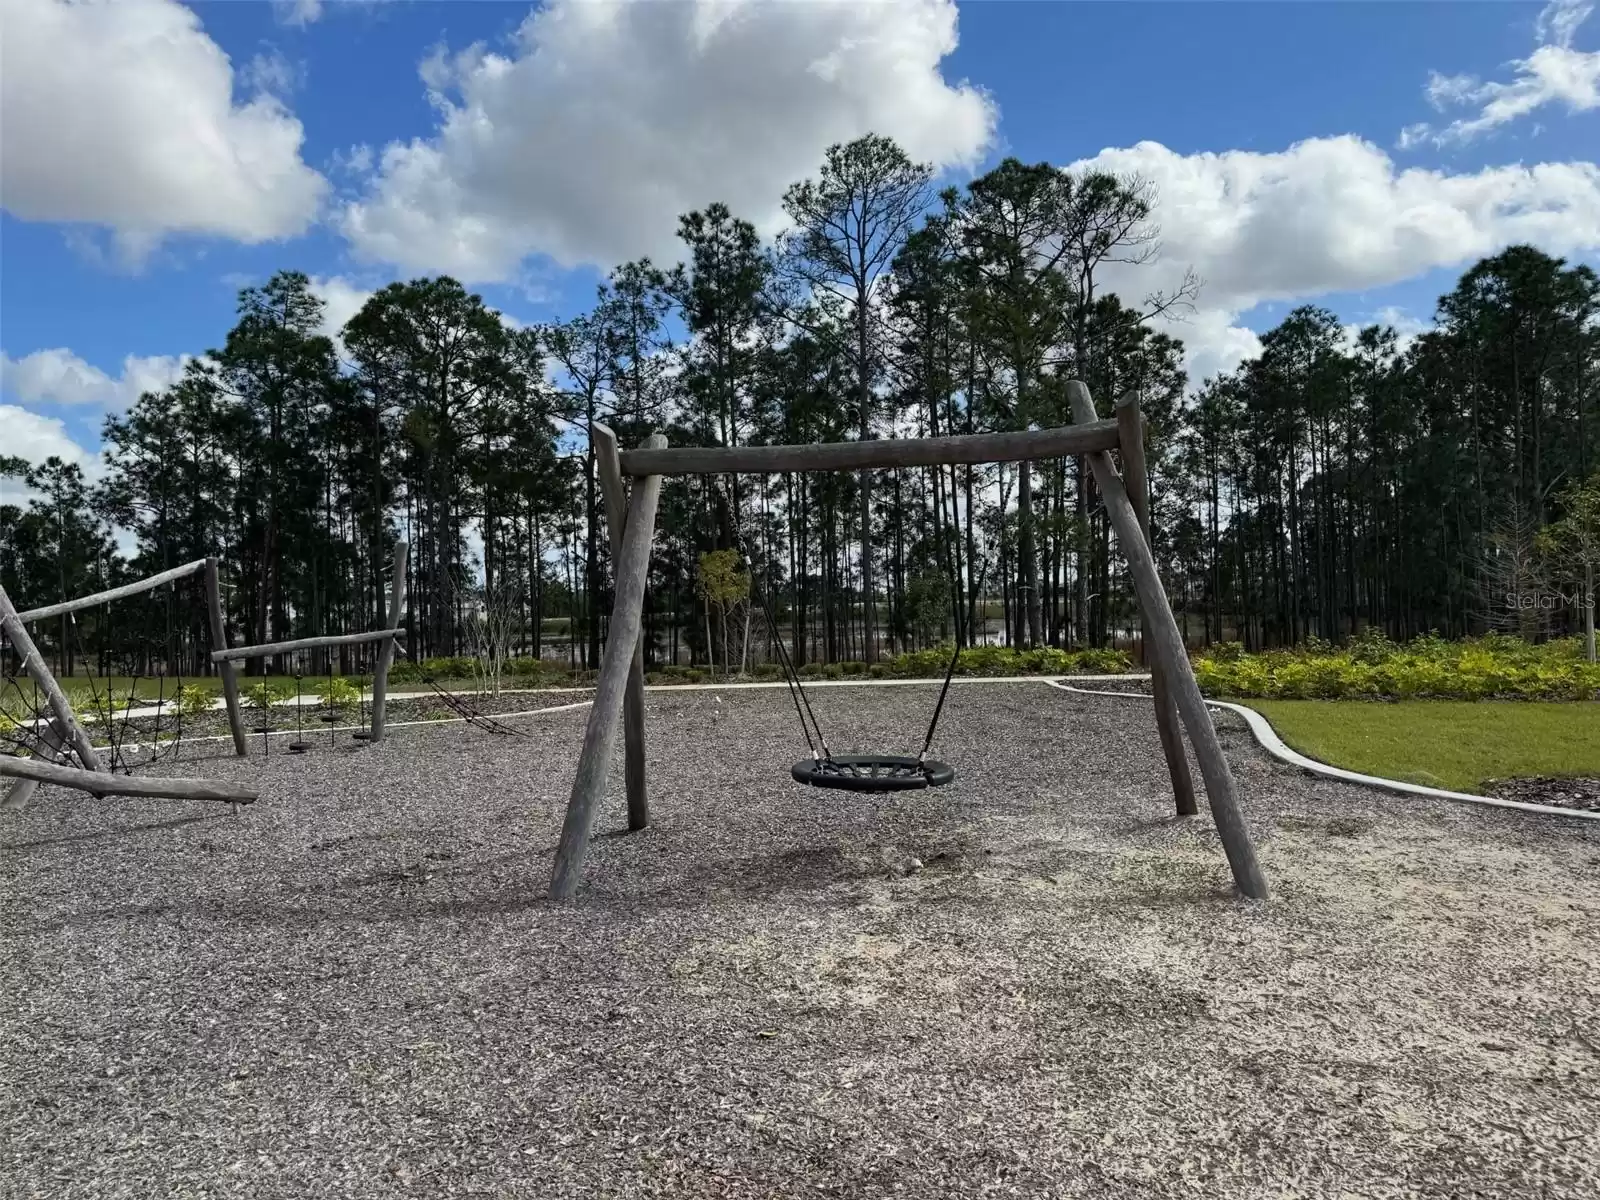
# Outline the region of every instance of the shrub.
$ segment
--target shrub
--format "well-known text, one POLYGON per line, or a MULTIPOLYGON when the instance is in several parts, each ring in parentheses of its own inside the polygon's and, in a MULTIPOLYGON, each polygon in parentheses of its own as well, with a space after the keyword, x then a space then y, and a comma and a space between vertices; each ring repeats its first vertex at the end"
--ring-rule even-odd
POLYGON ((420 666, 424 676, 430 676, 437 679, 462 679, 474 677, 476 663, 473 658, 466 656, 440 656, 424 659, 420 666))
POLYGON ((320 682, 315 692, 323 705, 331 709, 340 710, 347 709, 355 706, 361 698, 361 691, 345 679, 338 676, 320 682))
POLYGON ((211 690, 197 684, 181 686, 174 695, 174 702, 179 713, 184 716, 196 716, 209 710, 215 698, 211 690))
POLYGON ((420 666, 408 661, 398 661, 390 665, 388 678, 391 683, 412 683, 421 682, 423 677, 420 666))
POLYGON ((243 699, 251 707, 265 711, 270 709, 277 702, 287 698, 288 693, 283 689, 264 681, 258 681, 243 690, 243 699))
POLYGON ((1196 678, 1205 694, 1221 697, 1311 699, 1489 699, 1580 700, 1600 698, 1600 668, 1585 661, 1576 638, 1536 645, 1503 634, 1451 643, 1432 632, 1403 645, 1390 642, 1380 631, 1365 630, 1340 650, 1319 641, 1249 656, 1235 643, 1224 643, 1195 659, 1196 678))

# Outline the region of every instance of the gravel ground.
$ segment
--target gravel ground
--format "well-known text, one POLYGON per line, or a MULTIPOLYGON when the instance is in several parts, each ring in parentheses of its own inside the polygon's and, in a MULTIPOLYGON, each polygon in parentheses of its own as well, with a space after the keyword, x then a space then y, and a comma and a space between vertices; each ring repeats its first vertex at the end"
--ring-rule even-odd
MULTIPOLYGON (((1584 1197, 1600 1195, 1600 831, 1594 824, 1382 795, 1308 777, 1259 754, 1235 717, 1219 716, 1275 897, 1264 905, 1234 899, 1210 819, 1172 819, 1149 708, 1057 692, 1042 685, 969 685, 951 693, 937 749, 961 774, 950 789, 878 798, 799 790, 786 780, 801 739, 782 690, 649 696, 654 828, 624 837, 619 765, 577 904, 554 906, 543 895, 585 712, 519 720, 531 736, 507 739, 462 726, 398 729, 387 744, 165 768, 256 783, 263 800, 235 819, 224 806, 85 799, 44 788, 27 811, 1 815, 0 1194, 19 1197, 627 1196, 1584 1197)), ((818 691, 815 702, 836 749, 914 750, 937 690, 930 687, 818 691)))

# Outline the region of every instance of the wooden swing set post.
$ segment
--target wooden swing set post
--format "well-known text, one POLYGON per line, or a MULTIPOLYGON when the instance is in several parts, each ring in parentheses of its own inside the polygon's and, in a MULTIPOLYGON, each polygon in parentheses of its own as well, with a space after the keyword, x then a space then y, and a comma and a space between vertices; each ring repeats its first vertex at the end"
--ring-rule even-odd
MULTIPOLYGON (((388 678, 396 648, 395 637, 390 637, 381 642, 374 674, 372 704, 371 741, 375 744, 383 740, 385 727, 388 678)), ((393 563, 393 577, 390 591, 386 630, 397 632, 403 613, 407 587, 406 578, 409 554, 408 542, 401 541, 396 544, 393 563)))
MULTIPOLYGON (((659 474, 637 480, 628 506, 621 550, 615 562, 615 595, 607 641, 554 864, 550 894, 556 900, 570 899, 579 885, 596 812, 604 793, 615 744, 617 727, 642 626, 643 602, 662 480, 659 474)), ((646 445, 653 449, 665 446, 665 436, 654 433, 646 445)))
MULTIPOLYGON (((1238 798, 1235 783, 1162 586, 1153 555, 1121 477, 1105 450, 1087 455, 1105 507, 1129 567, 1144 616, 1152 635, 1150 649, 1172 687, 1176 705, 1185 723, 1201 769, 1212 814, 1239 892, 1252 899, 1266 899, 1268 890, 1238 798)), ((1097 420, 1092 397, 1086 385, 1074 379, 1066 384, 1074 419, 1083 424, 1097 420)))
MULTIPOLYGON (((625 772, 629 832, 642 830, 649 825, 648 793, 645 769, 644 676, 642 617, 641 613, 641 636, 636 639, 625 691, 623 713, 625 772)), ((597 422, 590 425, 599 480, 606 507, 609 544, 614 565, 621 560, 628 516, 628 497, 621 467, 616 434, 608 427, 597 422)), ((653 446, 653 439, 646 443, 647 449, 653 446)))
MULTIPOLYGON (((247 744, 243 724, 236 667, 230 659, 216 660, 235 754, 238 758, 247 756, 247 744)), ((209 625, 214 652, 227 649, 226 629, 221 598, 219 563, 217 558, 213 556, 203 560, 209 625)))
MULTIPOLYGON (((1179 716, 1166 676, 1166 669, 1159 657, 1151 654, 1152 631, 1150 619, 1141 606, 1141 647, 1143 659, 1151 674, 1158 730, 1174 793, 1177 815, 1196 815, 1198 811, 1192 778, 1183 745, 1179 716)), ((1145 424, 1136 393, 1129 391, 1117 401, 1116 410, 1124 478, 1127 492, 1146 542, 1151 542, 1148 479, 1144 447, 1145 424)))

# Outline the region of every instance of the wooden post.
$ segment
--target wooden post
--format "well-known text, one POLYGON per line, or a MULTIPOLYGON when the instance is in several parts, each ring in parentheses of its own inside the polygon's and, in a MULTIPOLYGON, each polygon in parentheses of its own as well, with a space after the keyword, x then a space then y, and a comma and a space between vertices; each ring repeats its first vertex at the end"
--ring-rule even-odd
POLYGON ((360 633, 318 636, 279 642, 229 648, 211 652, 210 659, 217 662, 269 657, 304 649, 366 644, 387 641, 405 637, 405 630, 384 628, 360 633))
POLYGON ((25 627, 5 590, 0 586, 0 626, 21 655, 24 667, 43 692, 70 745, 85 769, 98 772, 103 768, 88 736, 77 721, 65 696, 25 627))
POLYGON ((101 605, 146 592, 204 570, 205 559, 201 559, 171 569, 132 583, 71 600, 18 613, 20 618, 25 624, 101 605))
MULTIPOLYGON (((645 768, 644 700, 644 669, 642 636, 636 641, 629 672, 623 710, 625 769, 629 831, 646 829, 649 822, 647 782, 645 768)), ((615 433, 605 425, 594 423, 591 428, 599 479, 606 507, 610 547, 614 564, 621 559, 627 515, 627 500, 615 433)), ((663 448, 667 439, 656 433, 644 443, 645 448, 663 448)))
MULTIPOLYGON (((235 755, 239 757, 247 757, 247 746, 240 705, 237 672, 232 661, 224 659, 217 662, 235 755)), ((214 555, 205 559, 204 575, 213 654, 228 649, 221 597, 218 560, 214 555)))
MULTIPOLYGON (((1142 652, 1145 663, 1150 669, 1158 729, 1173 788, 1177 814, 1194 816, 1198 812, 1193 783, 1183 745, 1177 709, 1170 692, 1163 663, 1150 653, 1152 634, 1149 616, 1141 612, 1142 652)), ((1136 393, 1129 391, 1118 400, 1116 409, 1124 477, 1127 492, 1146 542, 1150 542, 1149 492, 1144 446, 1144 423, 1136 393)))
POLYGON ((85 791, 97 796, 116 795, 162 798, 216 800, 233 804, 254 803, 259 795, 255 790, 205 780, 126 776, 109 772, 89 771, 0 755, 0 778, 15 778, 85 791))
POLYGON ((646 475, 635 483, 626 519, 622 549, 615 565, 615 595, 608 638, 554 865, 550 893, 552 899, 569 900, 579 884, 596 810, 603 796, 632 659, 642 624, 643 601, 662 477, 646 475))
MULTIPOLYGON (((42 745, 34 748, 32 758, 54 764, 66 740, 59 720, 52 718, 40 738, 42 745)), ((38 780, 18 778, 9 792, 0 797, 0 810, 20 810, 26 806, 39 785, 38 780)))
MULTIPOLYGON (((1269 889, 1256 857, 1246 820, 1239 806, 1234 780, 1194 675, 1160 580, 1153 555, 1119 476, 1107 452, 1099 451, 1087 455, 1106 509, 1130 569, 1144 614, 1153 633, 1151 649, 1164 667, 1202 770, 1212 815, 1238 888, 1248 898, 1265 899, 1269 889)), ((1087 386, 1075 379, 1066 384, 1074 418, 1081 423, 1095 421, 1095 410, 1087 386)))
MULTIPOLYGON (((382 741, 384 735, 388 678, 396 647, 396 639, 391 637, 381 643, 374 676, 372 704, 371 741, 375 743, 382 741)), ((387 627, 391 630, 397 630, 404 610, 409 545, 401 540, 395 548, 387 627)))

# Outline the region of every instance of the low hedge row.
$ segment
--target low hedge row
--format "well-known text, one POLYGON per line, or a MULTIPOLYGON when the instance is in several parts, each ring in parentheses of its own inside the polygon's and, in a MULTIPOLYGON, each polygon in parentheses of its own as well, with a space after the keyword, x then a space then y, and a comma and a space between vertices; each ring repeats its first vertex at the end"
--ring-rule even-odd
POLYGON ((1500 634, 1452 643, 1431 635, 1402 644, 1389 641, 1380 633, 1368 632, 1341 648, 1314 639, 1299 647, 1249 654, 1237 643, 1221 643, 1195 658, 1195 673, 1204 693, 1218 698, 1391 700, 1420 698, 1439 699, 1600 700, 1600 665, 1588 663, 1578 638, 1534 644, 1500 634))
MULTIPOLYGON (((1068 651, 1055 648, 1023 650, 1000 646, 982 646, 963 651, 955 673, 965 676, 982 676, 1117 673, 1131 669, 1129 656, 1125 651, 1098 649, 1068 651)), ((854 661, 803 664, 798 670, 803 679, 894 678, 941 678, 948 666, 952 647, 947 646, 903 654, 876 664, 854 661)), ((565 685, 593 681, 593 672, 574 671, 565 664, 529 658, 514 658, 507 663, 506 682, 512 686, 565 685)), ((439 657, 418 663, 398 662, 391 668, 390 681, 400 683, 420 682, 429 677, 441 680, 471 678, 474 660, 464 657, 439 657)), ((647 681, 661 684, 714 682, 726 676, 702 666, 667 665, 648 671, 647 681)), ((775 662, 752 665, 746 677, 758 681, 781 679, 783 670, 775 662)))

